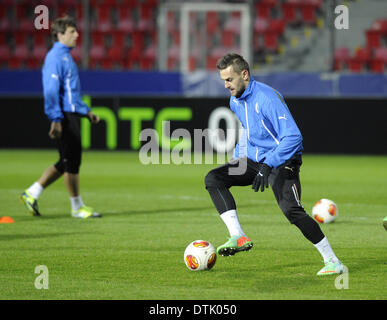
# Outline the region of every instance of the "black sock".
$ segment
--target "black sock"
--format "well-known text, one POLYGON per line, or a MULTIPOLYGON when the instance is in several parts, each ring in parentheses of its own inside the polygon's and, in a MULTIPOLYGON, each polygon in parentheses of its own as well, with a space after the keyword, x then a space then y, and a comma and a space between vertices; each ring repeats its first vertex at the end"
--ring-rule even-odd
POLYGON ((215 206, 219 213, 220 214, 230 210, 236 209, 236 205, 234 199, 232 195, 228 189, 224 187, 207 187, 207 189, 215 206))
POLYGON ((314 244, 318 243, 319 242, 325 237, 318 223, 309 216, 305 216, 294 223, 301 231, 306 238, 314 244))

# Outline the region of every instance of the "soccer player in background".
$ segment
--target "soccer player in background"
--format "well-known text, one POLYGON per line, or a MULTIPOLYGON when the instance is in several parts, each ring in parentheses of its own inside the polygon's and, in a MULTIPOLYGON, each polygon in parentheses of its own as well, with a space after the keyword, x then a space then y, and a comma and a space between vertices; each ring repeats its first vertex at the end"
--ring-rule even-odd
POLYGON ((70 197, 72 218, 87 218, 102 217, 99 213, 84 204, 80 193, 79 172, 82 152, 80 132, 80 117, 87 117, 93 124, 99 122, 99 117, 81 100, 80 81, 77 67, 70 53, 71 49, 75 47, 78 35, 75 22, 71 17, 65 16, 54 21, 51 28, 51 32, 54 43, 52 47, 46 55, 42 71, 42 76, 44 99, 44 110, 51 124, 49 132, 49 137, 56 140, 59 156, 59 160, 44 171, 38 180, 22 193, 20 198, 30 213, 34 216, 40 216, 37 200, 45 189, 63 175, 65 184, 70 197))
POLYGON ((239 221, 235 202, 229 188, 233 186, 251 186, 256 193, 259 189, 262 193, 270 185, 280 208, 290 223, 296 225, 305 237, 315 246, 322 256, 325 265, 316 275, 340 274, 344 272, 344 265, 339 261, 317 222, 306 213, 301 203, 301 188, 299 172, 302 161, 302 136, 281 94, 274 89, 262 83, 256 81, 251 77, 248 63, 239 54, 227 54, 218 61, 217 65, 220 75, 231 95, 230 100, 230 108, 236 114, 242 125, 242 132, 238 143, 235 148, 233 159, 228 163, 210 171, 205 178, 205 185, 213 202, 229 232, 230 236, 228 241, 217 248, 218 254, 225 256, 233 255, 238 252, 250 250, 253 244, 242 228, 239 221))

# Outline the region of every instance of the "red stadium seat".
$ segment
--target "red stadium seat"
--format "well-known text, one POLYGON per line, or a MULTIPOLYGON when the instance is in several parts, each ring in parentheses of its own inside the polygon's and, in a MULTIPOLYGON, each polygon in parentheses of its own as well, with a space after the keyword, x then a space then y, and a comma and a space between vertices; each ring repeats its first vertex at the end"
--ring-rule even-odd
POLYGON ((214 70, 218 69, 216 67, 217 62, 219 58, 220 57, 214 56, 208 56, 207 59, 206 64, 206 68, 209 70, 214 70))
POLYGON ((269 23, 268 29, 276 33, 281 36, 284 34, 285 28, 285 22, 281 19, 271 19, 269 23))
POLYGON ((154 20, 154 12, 155 8, 154 8, 153 4, 142 3, 140 6, 140 17, 137 26, 138 30, 143 31, 152 31, 155 29, 154 20))
POLYGON ((384 68, 385 64, 382 60, 374 58, 372 58, 370 62, 370 70, 375 73, 384 73, 384 68))
POLYGON ((290 1, 288 0, 282 4, 282 11, 283 19, 286 24, 294 24, 298 23, 297 8, 299 5, 300 1, 296 0, 297 1, 290 1))
POLYGON ((99 6, 96 8, 97 20, 92 23, 92 29, 94 30, 98 30, 104 32, 109 32, 113 30, 114 28, 113 24, 110 18, 110 13, 111 7, 106 5, 102 5, 104 6, 99 6))
POLYGON ((272 15, 272 9, 277 6, 277 0, 262 0, 260 1, 255 3, 255 11, 256 17, 262 17, 260 18, 270 19, 272 15))
POLYGON ((350 57, 350 52, 349 48, 344 47, 342 48, 337 48, 334 53, 334 70, 340 70, 345 69, 348 64, 350 57))
POLYGON ((132 47, 136 47, 138 50, 142 51, 144 47, 145 41, 145 33, 139 30, 136 30, 131 33, 132 41, 132 47))
POLYGON ((125 46, 125 41, 126 35, 124 32, 116 31, 112 33, 112 45, 121 49, 122 51, 125 46))
POLYGON ((33 20, 29 18, 25 18, 21 20, 19 20, 19 23, 18 30, 22 32, 28 32, 32 33, 32 32, 36 31, 34 24, 34 20, 33 20))
POLYGON ((7 60, 8 66, 11 69, 21 69, 23 66, 23 60, 25 59, 14 58, 16 57, 12 58, 11 58, 7 60))
POLYGON ((124 55, 123 48, 121 47, 117 47, 113 45, 113 46, 108 49, 107 56, 112 59, 116 61, 120 61, 122 60, 124 55))
POLYGON ((370 64, 370 68, 372 72, 384 73, 385 66, 387 65, 387 48, 385 47, 381 47, 383 48, 379 48, 375 49, 374 54, 374 55, 371 59, 370 64))
POLYGON ((119 17, 118 19, 117 30, 127 32, 132 32, 134 29, 134 23, 130 14, 130 12, 131 8, 128 6, 121 6, 118 11, 119 17))
POLYGON ((11 52, 10 48, 6 45, 0 45, 0 59, 4 60, 8 60, 11 56, 11 52))
POLYGON ((47 54, 47 48, 44 46, 34 46, 32 50, 32 57, 35 59, 42 60, 44 59, 46 54, 47 54))
POLYGON ((380 30, 373 29, 369 29, 365 31, 366 33, 366 44, 368 48, 372 49, 381 47, 381 43, 382 33, 380 30))
POLYGON ((89 55, 91 59, 101 59, 105 57, 106 56, 106 52, 105 47, 99 46, 92 46, 90 50, 89 55))
POLYGON ((378 19, 374 21, 371 27, 371 29, 380 31, 383 34, 381 35, 387 36, 387 19, 378 19))
POLYGON ((222 46, 227 47, 229 48, 234 47, 235 43, 235 35, 234 31, 226 30, 222 30, 221 35, 221 42, 222 46))
POLYGON ((141 70, 150 70, 154 69, 155 59, 156 58, 148 57, 142 57, 139 62, 141 70))
POLYGON ((258 34, 263 34, 267 29, 268 31, 269 24, 267 19, 261 18, 257 17, 259 18, 255 18, 254 23, 254 32, 258 34))
POLYGON ((77 45, 76 47, 71 50, 71 55, 76 62, 80 62, 82 58, 82 47, 81 45, 77 45))
POLYGON ((232 12, 231 18, 230 16, 226 22, 225 21, 224 27, 223 29, 227 31, 231 31, 235 33, 240 33, 241 21, 240 15, 237 11, 238 15, 232 12))
POLYGON ((26 60, 26 67, 29 69, 40 69, 42 65, 43 62, 42 59, 36 58, 29 58, 27 59, 26 60))
POLYGON ((385 63, 387 63, 387 47, 384 47, 376 49, 374 53, 374 57, 381 60, 385 63))
POLYGON ((371 55, 370 54, 370 50, 367 48, 358 48, 354 56, 350 58, 348 62, 350 71, 353 72, 359 72, 364 71, 368 64, 370 60, 371 55))
POLYGON ((176 70, 178 67, 178 63, 179 59, 175 57, 168 57, 168 63, 167 61, 168 67, 167 65, 168 70, 176 70))
POLYGON ((31 54, 29 48, 25 45, 19 45, 14 49, 13 56, 16 58, 20 59, 24 59, 28 58, 31 54))
POLYGON ((271 31, 266 31, 264 34, 264 47, 265 51, 276 52, 278 51, 279 42, 278 41, 278 33, 271 31))
POLYGON ((190 56, 189 59, 188 64, 189 62, 189 71, 194 71, 196 68, 197 62, 197 58, 194 56, 190 56))
POLYGON ((218 31, 220 25, 219 16, 218 12, 214 11, 210 11, 206 13, 206 30, 209 35, 212 35, 218 31))

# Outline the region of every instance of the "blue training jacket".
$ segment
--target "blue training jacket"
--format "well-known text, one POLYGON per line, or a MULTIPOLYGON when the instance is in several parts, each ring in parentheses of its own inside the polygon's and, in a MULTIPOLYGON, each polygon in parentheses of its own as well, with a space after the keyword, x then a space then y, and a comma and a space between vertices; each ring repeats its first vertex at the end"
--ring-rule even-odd
POLYGON ((55 42, 53 46, 46 55, 42 71, 42 76, 44 99, 44 107, 45 113, 50 121, 55 122, 60 122, 63 118, 63 112, 68 112, 77 113, 81 115, 87 115, 90 109, 81 99, 81 90, 78 69, 70 53, 71 48, 59 42, 55 42))
POLYGON ((247 157, 256 162, 262 162, 273 168, 277 168, 296 154, 300 154, 303 149, 301 133, 296 124, 281 94, 269 86, 251 79, 248 86, 241 97, 237 98, 233 96, 230 97, 230 108, 236 114, 242 125, 242 129, 239 141, 234 150, 234 158, 247 157))

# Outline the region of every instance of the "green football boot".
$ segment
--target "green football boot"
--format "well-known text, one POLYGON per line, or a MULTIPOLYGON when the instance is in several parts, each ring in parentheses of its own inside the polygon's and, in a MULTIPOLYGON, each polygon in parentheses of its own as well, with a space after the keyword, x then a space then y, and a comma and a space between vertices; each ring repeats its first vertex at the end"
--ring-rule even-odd
POLYGON ((20 201, 24 204, 27 209, 32 216, 41 216, 40 212, 39 211, 37 200, 30 195, 26 189, 19 197, 20 201))
POLYGON ((383 220, 383 225, 387 232, 387 215, 383 220))
POLYGON ((238 252, 251 250, 250 249, 254 246, 251 240, 246 236, 232 236, 226 243, 222 245, 217 248, 217 253, 222 256, 231 256, 238 252))
POLYGON ((101 214, 94 211, 93 208, 87 206, 83 206, 78 210, 72 210, 72 217, 77 218, 85 219, 90 218, 99 218, 103 216, 101 214))
POLYGON ((316 274, 319 276, 331 275, 336 274, 341 274, 346 271, 346 267, 339 261, 335 262, 329 261, 325 263, 325 266, 316 274))

